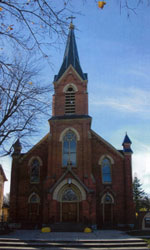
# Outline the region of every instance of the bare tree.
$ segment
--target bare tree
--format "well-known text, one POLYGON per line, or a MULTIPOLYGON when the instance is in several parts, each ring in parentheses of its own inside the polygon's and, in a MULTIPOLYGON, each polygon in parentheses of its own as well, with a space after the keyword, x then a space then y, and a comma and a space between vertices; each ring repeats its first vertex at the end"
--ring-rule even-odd
POLYGON ((16 43, 24 49, 27 50, 33 50, 40 51, 46 58, 45 48, 47 47, 43 47, 42 44, 49 44, 54 45, 57 39, 63 36, 65 33, 67 25, 66 17, 70 14, 69 4, 70 0, 59 0, 57 5, 56 1, 38 0, 0 0, 0 19, 1 20, 0 27, 0 39, 1 47, 5 46, 4 42, 5 42, 7 38, 7 41, 11 42, 16 43))
MULTIPOLYGON (((55 46, 57 40, 61 37, 66 34, 66 27, 68 26, 66 18, 72 14, 74 8, 72 4, 75 6, 75 0, 61 0, 57 1, 39 0, 0 0, 0 46, 1 48, 5 47, 5 43, 6 39, 11 43, 16 43, 24 49, 29 50, 40 51, 46 58, 47 56, 46 46, 43 46, 43 44, 50 44, 51 46, 55 46)), ((112 0, 119 5, 121 10, 125 8, 129 14, 130 11, 136 13, 136 10, 140 4, 149 4, 150 0, 133 0, 135 1, 127 0, 112 0)), ((82 0, 81 3, 87 2, 86 0, 82 0)), ((96 4, 99 1, 94 0, 96 4)))
POLYGON ((11 153, 11 146, 16 138, 26 136, 36 131, 36 122, 39 117, 41 118, 50 108, 50 96, 46 97, 49 95, 50 88, 46 86, 42 86, 38 85, 37 78, 38 69, 33 67, 28 61, 23 59, 28 53, 28 57, 39 52, 42 56, 47 57, 47 43, 50 51, 50 47, 55 45, 58 40, 64 36, 67 26, 67 22, 66 17, 70 16, 69 0, 59 0, 57 5, 56 1, 38 0, 0 0, 0 50, 1 54, 0 61, 0 154, 7 154, 11 153), (15 59, 9 54, 16 48, 17 59, 15 59), (17 53, 20 48, 21 54, 17 53))
POLYGON ((11 146, 16 138, 29 135, 36 131, 37 125, 37 119, 41 119, 41 116, 47 115, 50 110, 50 87, 46 86, 40 86, 38 83, 37 71, 33 67, 26 59, 26 61, 22 59, 14 60, 12 64, 6 64, 0 61, 0 154, 7 154, 11 153, 11 146))
MULTIPOLYGON (((47 44, 50 52, 50 46, 55 46, 56 42, 61 37, 66 34, 67 22, 66 18, 73 13, 71 3, 75 3, 75 1, 67 0, 52 1, 44 0, 0 0, 0 49, 3 55, 0 59, 0 129, 0 147, 1 152, 11 153, 11 147, 7 147, 11 141, 18 136, 28 135, 35 130, 35 122, 38 116, 46 111, 47 111, 47 103, 44 96, 48 92, 46 87, 42 87, 37 84, 35 77, 37 70, 32 70, 27 62, 17 61, 13 59, 13 63, 6 59, 6 54, 8 55, 10 51, 14 49, 14 45, 19 47, 22 49, 22 53, 21 57, 24 57, 24 51, 29 53, 38 51, 45 57, 47 57, 47 44), (32 82, 36 82, 36 84, 31 84, 32 82)), ((125 0, 114 0, 120 4, 120 9, 125 8, 134 12, 138 5, 144 3, 149 3, 150 0, 139 0, 135 1, 125 0)))
MULTIPOLYGON (((113 0, 113 3, 117 3, 118 6, 120 6, 120 11, 121 13, 123 9, 124 10, 126 11, 128 16, 130 16, 130 12, 131 13, 137 14, 137 11, 140 5, 145 4, 148 6, 150 5, 150 0, 131 0, 133 1, 129 0, 113 0)), ((103 9, 105 5, 107 2, 107 0, 101 1, 99 1, 95 0, 95 3, 98 3, 98 7, 102 9, 103 9)), ((86 0, 82 0, 85 2, 86 2, 86 0)))
POLYGON ((115 0, 119 3, 120 7, 120 11, 122 11, 124 8, 127 12, 128 17, 130 14, 131 13, 137 14, 137 11, 140 5, 145 4, 148 6, 150 5, 150 0, 133 0, 135 1, 127 0, 115 0))

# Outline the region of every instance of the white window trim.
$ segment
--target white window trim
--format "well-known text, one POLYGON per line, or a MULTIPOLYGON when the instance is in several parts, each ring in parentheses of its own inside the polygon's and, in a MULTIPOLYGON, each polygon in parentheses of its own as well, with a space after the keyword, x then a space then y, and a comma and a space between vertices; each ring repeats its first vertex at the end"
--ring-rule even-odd
POLYGON ((111 165, 114 164, 114 161, 112 157, 106 154, 104 155, 102 155, 99 160, 98 163, 100 165, 102 165, 103 160, 106 158, 108 158, 110 161, 111 165))
POLYGON ((63 92, 66 93, 68 89, 68 88, 72 87, 74 91, 75 92, 79 91, 78 90, 75 84, 74 83, 70 83, 68 84, 64 87, 63 92))
POLYGON ((61 132, 59 139, 60 142, 64 141, 63 140, 64 135, 66 134, 68 130, 70 130, 74 132, 77 138, 77 142, 78 141, 80 140, 80 136, 77 130, 72 127, 69 127, 65 129, 61 132))

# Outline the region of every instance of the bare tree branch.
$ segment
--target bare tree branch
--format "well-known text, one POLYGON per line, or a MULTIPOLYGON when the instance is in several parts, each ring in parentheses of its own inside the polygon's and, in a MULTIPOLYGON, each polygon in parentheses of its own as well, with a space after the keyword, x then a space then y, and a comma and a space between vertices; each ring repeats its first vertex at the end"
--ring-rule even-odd
POLYGON ((31 50, 34 48, 38 48, 42 55, 46 55, 42 46, 40 45, 45 43, 45 39, 51 45, 59 38, 66 34, 66 29, 68 25, 66 19, 66 17, 70 14, 69 5, 69 1, 60 0, 58 5, 54 3, 44 0, 17 0, 15 1, 11 0, 7 1, 5 0, 1 0, 0 3, 1 10, 0 13, 0 17, 1 21, 0 28, 1 39, 3 39, 3 36, 12 41, 19 44, 23 48, 27 50, 31 50))
POLYGON ((36 80, 37 71, 27 62, 22 62, 22 59, 18 60, 15 60, 13 64, 8 65, 3 63, 0 69, 0 149, 2 145, 2 149, 0 151, 1 154, 6 153, 10 153, 11 145, 18 136, 21 137, 24 135, 26 136, 36 131, 37 127, 36 125, 39 117, 45 115, 48 119, 48 114, 50 111, 50 99, 49 95, 52 89, 48 86, 40 86, 36 80))

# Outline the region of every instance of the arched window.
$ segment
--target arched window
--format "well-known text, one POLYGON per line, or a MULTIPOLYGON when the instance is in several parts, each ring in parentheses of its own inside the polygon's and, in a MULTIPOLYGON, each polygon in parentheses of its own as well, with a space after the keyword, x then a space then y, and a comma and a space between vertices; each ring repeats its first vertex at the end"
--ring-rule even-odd
POLYGON ((63 141, 63 157, 62 162, 63 166, 71 165, 72 166, 76 166, 76 148, 77 140, 76 136, 74 132, 70 130, 69 129, 65 135, 64 134, 63 141))
POLYGON ((65 94, 65 114, 71 114, 75 113, 75 92, 72 86, 69 86, 65 94))
POLYGON ((102 182, 105 183, 111 183, 112 182, 111 169, 111 164, 109 159, 108 158, 104 158, 102 162, 102 182))
POLYGON ((108 194, 106 194, 104 199, 104 203, 107 204, 108 204, 112 203, 112 199, 110 195, 108 194))
POLYGON ((40 181, 40 164, 39 160, 35 158, 35 159, 32 160, 30 167, 30 182, 33 183, 39 183, 40 181))
POLYGON ((29 198, 28 200, 29 206, 29 215, 34 217, 31 217, 32 220, 35 220, 37 215, 39 215, 40 200, 40 198, 36 193, 32 193, 29 198))
POLYGON ((39 203, 40 202, 40 198, 39 197, 36 193, 32 193, 29 198, 28 202, 31 203, 39 203))

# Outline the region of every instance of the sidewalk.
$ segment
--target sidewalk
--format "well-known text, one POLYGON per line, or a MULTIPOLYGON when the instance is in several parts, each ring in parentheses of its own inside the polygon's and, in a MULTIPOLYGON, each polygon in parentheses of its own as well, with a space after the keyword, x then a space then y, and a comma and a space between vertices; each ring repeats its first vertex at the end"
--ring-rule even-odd
POLYGON ((137 239, 136 237, 132 237, 126 234, 125 232, 116 230, 98 230, 91 233, 75 232, 57 232, 43 233, 42 234, 40 230, 17 230, 13 232, 8 234, 9 235, 0 235, 0 238, 18 239, 23 240, 53 240, 60 241, 64 240, 65 241, 70 240, 68 241, 92 240, 94 241, 97 240, 109 239, 107 240, 115 239, 117 240, 122 239, 137 239))

